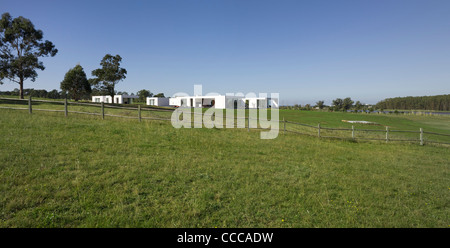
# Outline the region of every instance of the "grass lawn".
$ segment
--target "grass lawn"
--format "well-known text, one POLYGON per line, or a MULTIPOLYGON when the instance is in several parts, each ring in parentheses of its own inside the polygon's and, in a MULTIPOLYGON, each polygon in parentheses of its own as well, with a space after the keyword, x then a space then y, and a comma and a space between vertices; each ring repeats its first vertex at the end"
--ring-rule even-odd
MULTIPOLYGON (((101 119, 97 116, 71 114, 66 119, 62 113, 35 112, 30 116, 26 110, 0 110, 0 227, 450 227, 450 154, 449 147, 400 143, 342 141, 282 133, 275 140, 260 140, 260 131, 249 132, 245 129, 175 129, 166 121, 143 121, 115 118, 101 119)), ((441 132, 450 132, 447 119, 415 116, 374 115, 339 113, 288 111, 280 110, 280 116, 292 121, 333 126, 349 125, 341 119, 375 121, 400 128, 415 128, 422 127, 441 132)))
POLYGON ((299 122, 316 126, 319 122, 323 127, 338 127, 349 128, 353 125, 358 128, 373 129, 383 129, 387 126, 394 130, 414 130, 418 131, 421 128, 432 132, 436 132, 450 134, 450 115, 432 115, 398 114, 384 114, 370 113, 372 114, 360 113, 332 112, 309 111, 289 110, 280 110, 280 119, 284 118, 288 121, 299 122), (379 126, 375 125, 353 124, 352 123, 342 122, 342 120, 367 121, 379 123, 379 126))
MULTIPOLYGON (((369 114, 363 113, 331 112, 309 111, 289 110, 280 110, 280 121, 284 118, 288 121, 302 123, 316 126, 320 123, 321 127, 338 128, 342 128, 351 129, 353 125, 356 130, 360 129, 379 130, 384 132, 372 132, 356 131, 356 137, 368 137, 372 138, 385 139, 385 131, 387 126, 391 131, 389 134, 389 139, 415 139, 417 144, 420 137, 419 133, 415 133, 393 132, 393 130, 406 130, 419 132, 421 127, 426 132, 432 132, 450 135, 450 115, 426 115, 404 114, 379 114, 373 113, 369 114), (341 121, 343 120, 358 121, 368 121, 377 123, 378 125, 355 124, 341 121)), ((312 128, 304 127, 287 123, 287 129, 313 135, 317 135, 317 130, 312 128)), ((351 138, 351 131, 340 131, 322 130, 321 136, 335 136, 351 138)), ((442 136, 431 134, 424 134, 425 143, 428 140, 450 143, 450 136, 442 136)))

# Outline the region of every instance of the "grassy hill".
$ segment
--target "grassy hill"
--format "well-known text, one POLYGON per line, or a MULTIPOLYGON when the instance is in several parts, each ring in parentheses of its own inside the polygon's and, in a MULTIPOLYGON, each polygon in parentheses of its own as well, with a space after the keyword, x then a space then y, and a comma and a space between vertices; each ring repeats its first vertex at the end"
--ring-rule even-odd
MULTIPOLYGON (((30 115, 25 111, 1 109, 0 126, 0 227, 448 227, 450 223, 450 155, 448 147, 420 146, 416 144, 339 141, 282 133, 275 140, 260 140, 258 131, 248 132, 244 129, 174 129, 167 121, 138 121, 130 119, 111 118, 102 121, 96 116, 71 114, 66 118, 60 113, 41 112, 30 115)), ((338 117, 328 117, 330 123, 347 125, 337 120, 349 116, 345 113, 338 117)), ((311 112, 311 122, 317 122, 316 112, 311 112)), ((293 113, 282 111, 282 115, 294 117, 293 113)), ((410 125, 402 121, 397 125, 410 125)))

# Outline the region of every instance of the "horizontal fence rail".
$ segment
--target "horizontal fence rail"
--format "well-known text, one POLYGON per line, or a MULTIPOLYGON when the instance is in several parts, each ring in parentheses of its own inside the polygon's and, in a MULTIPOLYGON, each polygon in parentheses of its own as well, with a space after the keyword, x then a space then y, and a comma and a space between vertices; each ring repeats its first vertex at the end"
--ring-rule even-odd
MULTIPOLYGON (((312 125, 303 123, 288 121, 283 118, 279 123, 278 131, 285 133, 291 133, 324 138, 354 140, 375 140, 389 142, 412 142, 424 145, 425 143, 450 145, 450 140, 444 141, 425 139, 425 134, 433 136, 450 137, 450 134, 447 134, 425 131, 421 128, 418 130, 393 130, 388 127, 384 130, 378 129, 359 129, 352 125, 352 128, 340 128, 324 127, 320 124, 316 125, 312 125), (405 137, 400 137, 394 138, 392 133, 403 133, 417 136, 413 138, 405 137), (373 133, 384 134, 383 137, 362 136, 368 133, 373 133)), ((70 113, 100 116, 104 119, 105 117, 114 117, 143 120, 150 120, 171 121, 171 117, 157 116, 143 116, 142 112, 153 113, 168 113, 174 111, 171 109, 163 109, 148 107, 131 107, 119 106, 102 103, 68 102, 66 98, 64 101, 40 100, 33 100, 30 96, 29 99, 5 98, 0 98, 0 103, 5 103, 2 101, 16 102, 20 102, 23 107, 9 106, 0 106, 0 109, 28 110, 31 115, 33 111, 64 112, 66 117, 70 113), (56 109, 34 108, 33 106, 39 106, 39 103, 49 103, 62 106, 64 109, 56 109), (83 109, 77 110, 69 110, 69 105, 81 107, 95 107, 99 108, 100 112, 88 112, 83 109), (129 112, 124 112, 128 115, 105 113, 106 109, 128 110, 137 111, 137 115, 129 112)), ((233 127, 238 127, 250 129, 255 129, 266 130, 252 122, 260 120, 246 116, 234 116, 233 127), (244 119, 243 126, 239 126, 238 121, 244 119)), ((190 124, 203 124, 205 123, 195 121, 195 118, 191 118, 190 124)), ((193 112, 192 115, 204 115, 204 113, 199 113, 193 112)), ((223 125, 228 127, 225 119, 223 125)), ((222 115, 225 118, 226 114, 222 115)))

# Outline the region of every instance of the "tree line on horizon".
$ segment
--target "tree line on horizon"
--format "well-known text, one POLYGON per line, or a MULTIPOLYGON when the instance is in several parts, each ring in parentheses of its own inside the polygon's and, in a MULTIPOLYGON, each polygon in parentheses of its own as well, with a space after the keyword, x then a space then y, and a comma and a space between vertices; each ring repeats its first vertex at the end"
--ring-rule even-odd
POLYGON ((317 101, 315 105, 307 104, 303 105, 303 106, 299 104, 295 104, 291 106, 280 106, 280 109, 304 110, 311 110, 315 109, 333 111, 347 111, 351 110, 358 111, 374 111, 373 106, 365 105, 367 104, 362 103, 359 101, 354 102, 350 97, 348 97, 343 99, 341 98, 337 98, 333 100, 332 99, 332 104, 331 106, 325 105, 325 101, 323 100, 317 101))
POLYGON ((359 101, 354 102, 350 97, 344 98, 345 99, 338 98, 332 101, 332 105, 330 106, 325 105, 323 100, 319 101, 314 105, 308 104, 303 105, 297 104, 290 106, 280 106, 281 109, 305 110, 320 109, 324 109, 330 111, 347 111, 351 110, 356 111, 368 111, 370 112, 376 110, 422 110, 445 111, 450 111, 450 94, 445 95, 425 96, 419 96, 413 97, 413 96, 389 98, 380 101, 373 106, 364 104, 359 101))
MULTIPOLYGON (((66 91, 54 89, 49 91, 44 89, 25 88, 23 91, 24 96, 30 96, 36 98, 59 99, 66 99, 64 98, 72 99, 66 91)), ((139 97, 135 102, 140 102, 144 103, 146 101, 146 97, 165 97, 164 93, 153 94, 148 90, 144 89, 139 91, 135 94, 134 92, 129 93, 125 91, 117 91, 116 94, 119 95, 129 95, 133 96, 135 95, 139 97)), ((90 100, 92 96, 98 95, 102 95, 104 92, 97 91, 96 89, 92 89, 91 93, 82 94, 80 100, 90 100)), ((15 90, 9 91, 0 91, 0 95, 5 96, 20 96, 20 92, 18 88, 13 89, 15 90)))
POLYGON ((381 101, 376 104, 377 109, 414 110, 423 110, 446 111, 450 111, 450 94, 445 95, 425 96, 418 96, 414 97, 412 96, 402 97, 388 98, 381 101))

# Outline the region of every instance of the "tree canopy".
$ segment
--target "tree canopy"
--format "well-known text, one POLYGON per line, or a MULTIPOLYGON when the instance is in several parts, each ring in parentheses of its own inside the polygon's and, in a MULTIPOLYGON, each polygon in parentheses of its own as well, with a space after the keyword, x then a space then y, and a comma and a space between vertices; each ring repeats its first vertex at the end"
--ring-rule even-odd
POLYGON ((344 99, 342 105, 343 110, 346 110, 344 111, 351 109, 353 105, 354 101, 349 97, 348 97, 344 99))
POLYGON ((450 111, 450 94, 446 95, 424 96, 420 96, 414 97, 412 96, 404 97, 388 98, 381 101, 376 104, 376 108, 381 109, 401 109, 406 110, 410 109, 419 110, 427 110, 446 111, 450 111))
POLYGON ((332 101, 333 109, 336 110, 341 110, 343 107, 343 100, 340 98, 338 98, 332 101))
POLYGON ((332 109, 338 111, 346 111, 352 108, 353 106, 354 101, 349 97, 348 97, 344 99, 338 98, 332 101, 333 106, 332 109))
POLYGON ((43 41, 43 31, 36 29, 31 21, 21 16, 13 19, 9 13, 3 13, 0 22, 0 83, 3 83, 3 80, 6 79, 19 84, 20 98, 23 99, 23 85, 25 80, 30 79, 34 82, 38 75, 36 71, 37 69, 44 70, 45 68, 42 62, 38 60, 39 57, 50 56, 55 56, 58 51, 53 44, 53 43, 47 40, 43 41))
POLYGON ((137 94, 139 98, 139 102, 145 102, 147 97, 149 97, 153 96, 153 93, 152 93, 148 90, 143 89, 139 91, 138 90, 137 94))
POLYGON ((85 95, 91 92, 91 87, 84 71, 81 65, 76 65, 75 67, 71 69, 66 73, 63 81, 61 82, 60 87, 63 90, 68 92, 70 97, 77 101, 81 99, 83 95, 85 95))
POLYGON ((316 102, 316 106, 320 109, 323 109, 325 105, 323 100, 316 102))
POLYGON ((105 92, 112 97, 114 104, 115 87, 119 82, 126 78, 127 73, 126 69, 120 67, 122 59, 120 55, 113 56, 110 54, 106 54, 100 62, 101 68, 92 71, 92 75, 96 77, 90 82, 95 86, 97 91, 101 91, 105 92))

